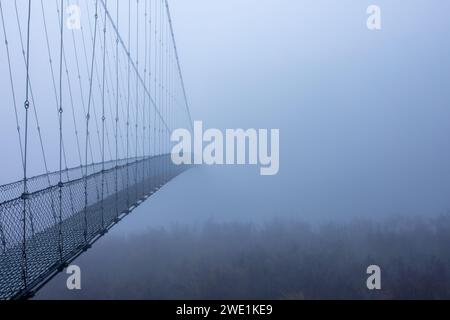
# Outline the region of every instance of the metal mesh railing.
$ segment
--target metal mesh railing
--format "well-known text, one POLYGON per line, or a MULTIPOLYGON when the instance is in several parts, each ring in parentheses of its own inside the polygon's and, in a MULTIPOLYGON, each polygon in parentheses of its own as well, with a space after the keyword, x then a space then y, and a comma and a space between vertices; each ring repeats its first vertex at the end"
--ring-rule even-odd
MULTIPOLYGON (((185 170, 187 166, 174 166, 169 155, 127 160, 122 160, 118 167, 111 161, 103 172, 100 165, 93 165, 89 175, 83 177, 80 169, 77 177, 75 169, 71 169, 71 174, 77 178, 65 181, 60 189, 57 183, 44 188, 37 183, 48 180, 42 176, 31 179, 34 183, 35 188, 30 188, 30 197, 22 200, 20 190, 21 182, 0 187, 0 199, 8 199, 0 204, 0 299, 9 299, 25 294, 63 266, 68 261, 89 246, 91 242, 116 223, 118 218, 170 180, 185 170)), ((57 173, 50 174, 55 178, 57 173)))
MULTIPOLYGON (((33 193, 52 186, 56 186, 59 182, 59 172, 54 172, 40 175, 28 179, 27 184, 29 192, 33 193)), ((20 197, 23 192, 23 180, 0 186, 0 203, 6 202, 20 197)), ((86 167, 76 167, 63 170, 62 175, 63 183, 82 178, 86 169, 86 167)), ((94 163, 87 166, 87 171, 89 175, 100 172, 102 169, 102 163, 94 163)), ((122 159, 118 160, 118 166, 123 166, 131 162, 142 161, 144 157, 139 157, 137 158, 132 158, 127 161, 126 159, 122 159)), ((105 170, 113 168, 117 165, 115 160, 110 161, 105 162, 105 170)))

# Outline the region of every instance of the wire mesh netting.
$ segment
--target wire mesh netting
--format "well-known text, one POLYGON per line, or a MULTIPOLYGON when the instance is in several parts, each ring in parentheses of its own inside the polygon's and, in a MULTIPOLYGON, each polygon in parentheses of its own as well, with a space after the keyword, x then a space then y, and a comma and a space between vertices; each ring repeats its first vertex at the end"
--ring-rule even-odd
POLYGON ((21 192, 22 182, 0 187, 0 197, 3 201, 0 205, 0 299, 11 299, 26 292, 43 281, 86 247, 106 230, 117 222, 119 217, 177 175, 186 170, 187 166, 175 166, 170 159, 170 154, 148 158, 137 158, 129 160, 121 160, 117 167, 115 161, 108 164, 103 171, 101 165, 92 165, 84 177, 80 168, 67 170, 72 174, 60 186, 56 181, 59 173, 50 174, 54 183, 49 186, 47 177, 42 176, 30 179, 30 197, 22 197, 21 192))

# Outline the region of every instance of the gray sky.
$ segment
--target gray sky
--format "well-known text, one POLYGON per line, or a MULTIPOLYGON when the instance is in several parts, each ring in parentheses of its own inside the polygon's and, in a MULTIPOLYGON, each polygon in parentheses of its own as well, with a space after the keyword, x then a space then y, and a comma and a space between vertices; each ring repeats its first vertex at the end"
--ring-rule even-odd
POLYGON ((174 21, 194 118, 204 120, 209 127, 281 128, 281 169, 278 177, 259 177, 256 170, 224 170, 217 201, 231 193, 224 210, 244 216, 251 211, 276 215, 286 213, 303 216, 374 216, 390 214, 436 214, 448 211, 450 187, 450 123, 450 96, 448 88, 450 81, 450 46, 447 40, 450 35, 450 23, 447 16, 450 6, 446 1, 251 1, 172 1, 174 21), (382 30, 374 32, 366 28, 366 8, 371 4, 380 5, 382 15, 382 30))
MULTIPOLYGON (((257 222, 284 217, 293 217, 308 221, 352 219, 356 217, 373 218, 395 215, 433 215, 448 212, 450 208, 450 43, 450 3, 445 0, 408 0, 404 1, 380 0, 171 0, 171 7, 175 31, 193 118, 204 121, 206 127, 229 128, 279 128, 281 133, 280 174, 270 177, 260 177, 258 167, 197 168, 189 171, 177 178, 139 207, 88 252, 76 261, 94 279, 102 277, 105 264, 104 249, 132 233, 144 232, 150 227, 204 223, 208 220, 257 222), (372 4, 380 5, 382 15, 382 30, 374 32, 366 29, 366 8, 372 4)), ((20 172, 17 168, 17 148, 14 143, 12 114, 0 119, 0 141, 10 154, 2 160, 1 181, 17 178, 20 172)), ((38 297, 61 297, 60 293, 69 294, 65 288, 66 274, 60 274, 38 297)), ((4 51, 0 48, 1 96, 6 96, 4 51)), ((116 273, 109 281, 130 287, 116 273)), ((134 247, 120 249, 124 257, 133 252, 134 247)), ((51 143, 57 141, 48 133, 46 142, 51 143)), ((49 110, 46 118, 54 117, 49 110)))
MULTIPOLYGON (((204 121, 206 127, 231 128, 279 128, 281 132, 280 174, 274 177, 259 177, 257 168, 199 169, 198 175, 189 172, 184 183, 167 195, 177 195, 181 201, 171 204, 175 220, 181 218, 174 213, 188 203, 194 212, 188 214, 246 217, 250 219, 256 215, 278 216, 286 214, 305 217, 377 216, 391 214, 434 214, 447 212, 450 207, 450 147, 450 94, 448 88, 450 81, 450 22, 447 16, 450 9, 450 4, 442 0, 415 1, 247 0, 208 1, 204 0, 174 1, 171 5, 176 37, 193 117, 204 121), (366 7, 371 4, 380 5, 382 15, 382 31, 369 31, 366 27, 366 7)), ((9 156, 3 158, 2 182, 17 180, 20 174, 14 125, 10 102, 3 45, 0 50, 1 81, 3 101, 0 140, 9 156)), ((50 94, 39 99, 49 102, 41 117, 54 125, 52 99, 50 94)), ((45 140, 50 144, 58 142, 55 135, 46 132, 45 140)), ((15 64, 21 63, 16 47, 15 64)), ((34 139, 34 158, 38 155, 34 139)), ((164 210, 163 204, 154 210, 164 210)), ((47 52, 41 47, 43 58, 47 52)), ((72 149, 71 159, 76 158, 72 149)))

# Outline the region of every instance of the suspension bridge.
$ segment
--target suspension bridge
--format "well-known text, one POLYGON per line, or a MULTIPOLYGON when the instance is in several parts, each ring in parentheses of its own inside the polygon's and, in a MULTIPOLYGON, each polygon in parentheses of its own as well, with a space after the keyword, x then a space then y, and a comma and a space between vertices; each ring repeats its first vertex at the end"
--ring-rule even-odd
POLYGON ((0 173, 0 299, 16 299, 29 298, 50 279, 63 269, 139 205, 172 179, 188 168, 173 165, 170 158, 170 134, 175 127, 192 128, 192 122, 167 0, 0 0, 0 27, 3 46, 0 50, 0 65, 1 127, 3 151, 0 173))

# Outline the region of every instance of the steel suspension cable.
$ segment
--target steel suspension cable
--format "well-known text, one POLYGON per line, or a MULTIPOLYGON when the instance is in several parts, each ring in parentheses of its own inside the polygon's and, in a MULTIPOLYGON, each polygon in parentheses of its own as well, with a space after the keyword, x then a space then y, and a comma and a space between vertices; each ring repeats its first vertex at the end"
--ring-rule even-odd
POLYGON ((18 109, 17 105, 16 92, 13 79, 13 74, 12 69, 11 58, 8 39, 5 23, 3 8, 1 0, 0 1, 0 16, 2 20, 2 25, 4 37, 4 42, 6 50, 7 59, 9 75, 10 86, 11 88, 13 105, 15 117, 16 125, 17 132, 21 158, 22 170, 24 166, 24 154, 21 133, 21 128, 19 122, 18 109))
MULTIPOLYGON (((122 105, 126 105, 126 100, 124 103, 124 98, 122 92, 126 92, 125 87, 126 87, 123 82, 124 81, 123 77, 120 77, 119 50, 118 51, 119 44, 117 40, 117 35, 115 39, 112 38, 112 33, 109 33, 111 43, 112 47, 116 46, 116 54, 112 54, 116 65, 116 80, 110 82, 115 82, 116 92, 115 96, 113 91, 113 93, 116 105, 116 109, 121 102, 122 105)), ((122 150, 125 151, 125 145, 122 132, 122 129, 120 125, 120 120, 117 123, 117 131, 122 146, 122 150)), ((125 118, 123 111, 123 108, 119 108, 122 113, 123 120, 125 118)), ((118 109, 117 112, 117 117, 114 117, 114 119, 120 119, 118 109)), ((108 50, 107 52, 107 61, 108 59, 108 50)), ((115 127, 115 124, 112 125, 115 127)))
MULTIPOLYGON (((151 94, 152 80, 152 0, 149 0, 149 22, 148 20, 149 26, 149 52, 148 59, 149 59, 148 63, 149 67, 148 74, 148 85, 149 91, 151 94)), ((149 164, 147 170, 147 175, 148 173, 150 188, 152 183, 151 174, 151 169, 152 147, 152 111, 149 107, 148 114, 148 146, 149 164)))
MULTIPOLYGON (((59 100, 57 90, 56 81, 54 73, 53 62, 51 54, 49 40, 47 27, 46 16, 44 11, 43 0, 41 0, 41 9, 43 20, 44 28, 44 32, 46 39, 47 49, 50 68, 53 87, 54 94, 55 98, 55 103, 57 114, 57 119, 59 122, 59 100)), ((54 201, 53 196, 51 198, 51 205, 53 217, 55 221, 55 224, 58 223, 58 217, 56 213, 54 201)))
MULTIPOLYGON (((160 20, 159 18, 160 23, 159 28, 160 26, 159 39, 160 50, 159 59, 159 89, 160 105, 160 109, 162 114, 162 118, 164 118, 163 103, 163 82, 162 84, 163 78, 163 22, 163 13, 162 0, 161 0, 160 10, 159 8, 160 20)), ((162 182, 163 170, 161 161, 162 157, 162 143, 163 141, 162 136, 163 132, 161 124, 161 118, 159 121, 159 161, 160 173, 159 175, 160 179, 159 184, 161 188, 162 182)))
MULTIPOLYGON (((146 155, 146 122, 147 120, 145 111, 146 105, 146 96, 147 95, 143 94, 143 109, 142 113, 143 133, 142 143, 143 151, 143 156, 144 160, 142 162, 143 191, 143 196, 145 196, 146 168, 146 162, 147 164, 146 155)), ((144 86, 146 86, 147 80, 147 71, 148 41, 147 43, 148 37, 148 27, 147 23, 148 13, 148 4, 147 0, 144 0, 145 3, 144 8, 144 66, 144 86)))
MULTIPOLYGON (((20 148, 22 168, 22 170, 24 165, 23 158, 23 153, 22 142, 19 123, 17 105, 15 93, 14 84, 12 76, 12 72, 10 55, 7 34, 4 19, 3 9, 2 4, 0 0, 0 16, 2 20, 2 24, 4 36, 4 41, 6 49, 8 65, 10 82, 12 93, 13 104, 15 116, 17 132, 18 134, 18 140, 20 148)), ((6 238, 5 233, 3 227, 3 207, 0 212, 0 238, 2 246, 2 253, 6 252, 6 238)))
MULTIPOLYGON (((167 120, 169 124, 169 128, 171 129, 170 106, 170 55, 169 32, 169 28, 167 20, 166 23, 166 49, 167 53, 166 74, 167 83, 166 90, 167 101, 166 114, 167 120)), ((169 130, 166 134, 166 157, 168 157, 169 153, 169 146, 171 130, 169 130)), ((166 167, 167 181, 170 177, 169 170, 169 163, 170 162, 166 161, 166 167)))
MULTIPOLYGON (((44 32, 46 40, 47 50, 50 69, 51 76, 52 80, 53 88, 55 99, 55 103, 58 122, 59 120, 59 106, 60 102, 59 100, 57 87, 55 74, 53 65, 53 61, 50 47, 48 30, 47 25, 47 20, 44 8, 43 1, 43 0, 40 1, 41 6, 41 10, 43 21, 44 28, 44 32)), ((57 9, 58 16, 60 16, 59 9, 57 9)), ((65 151, 64 154, 64 159, 66 159, 65 155, 65 151)), ((64 143, 63 145, 63 151, 64 149, 64 143)), ((67 160, 66 162, 66 168, 67 166, 67 160)))
MULTIPOLYGON (((85 63, 89 85, 90 87, 90 85, 93 80, 91 76, 91 70, 89 65, 89 61, 87 53, 87 48, 86 44, 84 28, 83 24, 81 24, 80 29, 82 37, 82 44, 84 56, 85 63)), ((92 145, 92 143, 89 139, 89 144, 92 166, 94 163, 94 155, 92 145)), ((79 75, 79 80, 80 90, 81 94, 83 92, 81 78, 79 75)), ((84 113, 87 118, 87 109, 84 105, 85 103, 83 98, 83 107, 85 108, 84 113)), ((88 17, 90 16, 89 8, 87 4, 86 5, 86 9, 88 17)), ((96 132, 98 133, 99 131, 98 124, 99 123, 95 122, 96 128, 96 132)), ((77 52, 76 45, 74 39, 74 48, 75 52, 77 52)), ((92 105, 95 110, 95 103, 96 102, 92 101, 92 105)), ((77 4, 79 7, 81 6, 79 0, 77 0, 77 4)), ((99 193, 97 186, 96 185, 97 193, 98 195, 99 193)), ((79 69, 79 63, 78 66, 78 74, 80 74, 79 69)), ((89 24, 90 26, 90 22, 89 20, 89 24)), ((83 93, 82 96, 84 96, 83 93)), ((89 95, 88 98, 89 100, 89 95)), ((86 164, 87 166, 87 161, 86 164)))
MULTIPOLYGON (((107 75, 109 74, 105 72, 105 83, 103 80, 103 68, 101 74, 98 69, 97 59, 96 58, 94 64, 95 68, 95 72, 98 86, 99 90, 102 107, 103 110, 103 91, 106 90, 106 97, 108 98, 108 102, 109 110, 111 114, 111 121, 113 121, 112 110, 111 111, 112 106, 111 97, 107 75), (100 73, 101 75, 101 81, 100 78, 100 73)), ((102 132, 105 131, 106 137, 106 144, 108 148, 108 152, 111 160, 113 158, 109 136, 108 127, 105 122, 105 126, 103 129, 103 121, 101 116, 102 126, 102 132)), ((104 48, 103 42, 100 42, 100 48, 102 52, 105 50, 107 61, 106 65, 110 66, 108 51, 107 47, 104 48)), ((103 147, 103 137, 101 137, 100 142, 100 151, 103 147)), ((109 186, 108 182, 106 182, 106 192, 108 192, 109 186)), ((103 24, 105 23, 106 19, 102 19, 101 22, 103 24)), ((97 116, 95 113, 95 117, 97 120, 97 116)), ((103 67, 103 61, 102 63, 102 69, 103 67)), ((112 128, 114 125, 112 122, 112 128)), ((88 20, 90 21, 90 17, 88 20)), ((106 106, 106 99, 105 104, 106 106)))
MULTIPOLYGON (((116 98, 115 121, 115 161, 116 159, 115 166, 115 197, 116 219, 117 219, 119 215, 118 202, 118 162, 119 158, 118 143, 118 139, 119 117, 119 41, 116 37, 116 58, 115 56, 116 62, 116 98)), ((119 28, 119 14, 120 10, 119 1, 121 0, 116 0, 116 23, 119 28)))
MULTIPOLYGON (((98 149, 100 153, 101 153, 102 144, 100 136, 100 127, 98 123, 97 110, 95 100, 93 96, 94 85, 95 77, 97 80, 97 84, 101 92, 101 84, 99 79, 99 75, 96 56, 94 53, 93 60, 89 61, 87 53, 85 35, 83 26, 81 26, 81 32, 83 44, 83 48, 86 64, 87 71, 89 75, 89 86, 92 82, 92 88, 91 86, 89 92, 90 90, 92 108, 92 112, 94 116, 95 129, 98 142, 98 149)), ((98 31, 92 29, 90 6, 89 5, 88 0, 85 0, 86 6, 86 11, 88 19, 89 33, 92 43, 94 43, 94 32, 96 33, 98 31)), ((94 24, 98 24, 98 2, 95 2, 94 17, 95 19, 94 24)), ((97 183, 95 183, 95 189, 97 193, 97 201, 100 201, 100 189, 97 183)), ((94 171, 95 165, 96 161, 92 153, 92 167, 94 171)))
MULTIPOLYGON (((65 67, 65 71, 67 76, 69 95, 72 108, 73 118, 75 131, 75 135, 79 148, 78 136, 76 126, 76 121, 74 115, 74 108, 69 75, 68 70, 64 47, 63 35, 64 17, 64 13, 59 9, 58 0, 56 0, 57 15, 61 17, 59 24, 61 35, 60 62, 60 107, 58 111, 60 117, 61 125, 60 141, 61 147, 61 151, 63 156, 65 168, 64 171, 68 182, 70 181, 69 170, 68 168, 62 128, 62 116, 63 112, 62 103, 62 77, 63 69, 65 67), (63 67, 63 61, 65 66, 63 67)), ((75 212, 72 187, 70 184, 68 188, 69 189, 70 197, 69 196, 71 209, 72 214, 76 213, 75 212)), ((61 158, 60 169, 60 181, 59 185, 62 186, 62 160, 61 158)), ((78 148, 80 160, 80 167, 81 165, 81 152, 78 148)), ((61 7, 64 5, 63 1, 61 1, 61 7)), ((62 225, 62 218, 60 222, 62 225)), ((50 57, 51 55, 49 50, 50 57)))
MULTIPOLYGON (((106 90, 108 101, 111 123, 111 127, 113 128, 114 136, 116 136, 116 126, 115 119, 117 118, 113 111, 113 105, 115 110, 117 107, 119 96, 119 87, 120 87, 117 83, 117 67, 114 73, 111 68, 111 65, 117 64, 116 55, 112 49, 113 63, 111 61, 109 53, 108 46, 106 46, 106 65, 109 66, 108 70, 110 71, 106 73, 106 90), (113 74, 115 74, 116 80, 113 80, 113 74), (114 92, 114 88, 118 88, 117 92, 114 92), (111 83, 111 91, 110 88, 109 83, 111 83)), ((113 40, 111 31, 110 33, 108 33, 112 48, 116 47, 117 51, 117 39, 113 40)), ((108 146, 109 144, 108 128, 106 125, 106 133, 108 141, 108 146)), ((118 136, 120 131, 120 126, 118 126, 118 136)), ((111 159, 116 158, 110 154, 111 159)), ((106 22, 105 18, 102 22, 106 22)))
POLYGON ((168 0, 163 0, 165 3, 167 16, 170 28, 171 37, 172 39, 175 57, 179 75, 180 80, 186 108, 192 131, 193 129, 193 123, 190 109, 187 97, 185 85, 183 76, 179 57, 175 38, 174 34, 173 27, 170 10, 168 0))
POLYGON ((136 196, 136 200, 138 197, 138 141, 138 136, 139 108, 139 84, 138 86, 139 78, 139 0, 136 0, 136 65, 138 72, 136 72, 136 111, 135 118, 136 141, 135 143, 136 147, 135 152, 135 180, 136 196))
MULTIPOLYGON (((163 109, 164 118, 167 122, 167 102, 168 104, 167 95, 167 60, 168 56, 167 45, 167 26, 166 19, 163 19, 163 40, 162 44, 163 54, 163 85, 162 87, 164 100, 163 109)), ((167 133, 169 132, 164 131, 163 134, 163 172, 163 182, 167 181, 167 162, 165 161, 167 149, 167 133)), ((163 12, 164 12, 164 7, 162 8, 163 12)))
POLYGON ((97 32, 98 12, 98 0, 95 0, 95 19, 94 34, 92 55, 90 73, 89 90, 88 103, 88 107, 86 119, 86 135, 85 154, 86 172, 84 177, 85 183, 84 182, 85 192, 85 205, 84 214, 85 226, 84 235, 86 245, 87 243, 87 227, 88 229, 87 220, 88 193, 87 190, 88 176, 87 167, 88 169, 87 162, 87 154, 88 154, 87 150, 89 142, 89 123, 91 107, 92 99, 93 74, 94 70, 94 63, 96 47, 97 32))
POLYGON ((29 93, 30 71, 30 38, 31 16, 31 0, 29 0, 28 3, 27 28, 26 61, 26 73, 25 96, 24 109, 25 107, 25 125, 24 148, 24 156, 23 179, 23 192, 22 196, 23 204, 23 224, 22 237, 23 235, 22 244, 22 272, 24 287, 25 291, 27 288, 27 271, 28 267, 27 258, 26 233, 26 227, 27 201, 29 198, 27 182, 28 177, 27 176, 28 136, 28 111, 30 106, 29 101, 29 93))
MULTIPOLYGON (((130 75, 131 71, 130 58, 130 54, 128 54, 128 58, 127 81, 128 88, 127 89, 127 119, 126 123, 127 127, 127 150, 126 154, 127 162, 127 198, 127 211, 130 207, 129 192, 129 182, 130 184, 129 177, 129 149, 130 115, 130 75)), ((128 0, 128 47, 131 52, 131 0, 128 0)))
MULTIPOLYGON (((59 193, 59 245, 60 260, 62 263, 63 257, 63 247, 62 224, 62 193, 63 183, 62 179, 63 153, 63 96, 62 88, 63 66, 63 59, 64 27, 63 28, 64 20, 64 16, 61 9, 60 23, 60 48, 59 71, 59 181, 58 185, 59 193)), ((64 8, 64 0, 61 0, 61 8, 64 8)))
MULTIPOLYGON (((72 113, 72 118, 74 126, 74 132, 76 140, 77 145, 77 149, 80 166, 82 169, 83 164, 81 152, 81 148, 79 140, 79 136, 78 127, 75 114, 75 109, 73 96, 72 85, 70 80, 70 76, 68 68, 67 59, 65 50, 63 42, 62 53, 67 82, 67 87, 69 94, 70 102, 72 113)), ((57 12, 59 16, 59 14, 64 14, 60 10, 57 0, 56 1, 57 12)), ((65 164, 67 173, 67 161, 66 156, 64 153, 65 164)), ((60 23, 60 28, 62 28, 64 24, 62 19, 59 23, 60 23)), ((63 150, 65 149, 64 142, 63 143, 63 150)), ((69 182, 69 177, 67 174, 67 178, 69 182)), ((44 2, 41 0, 41 4, 44 2)), ((73 35, 73 30, 72 33, 73 35)), ((48 39, 47 42, 48 44, 48 39)), ((50 48, 49 51, 50 53, 50 48)))
MULTIPOLYGON (((14 1, 15 8, 15 15, 19 33, 20 45, 22 51, 22 55, 26 71, 27 77, 27 81, 28 85, 26 94, 28 98, 26 102, 27 102, 27 106, 26 110, 28 110, 33 103, 33 110, 40 147, 45 171, 45 175, 49 187, 51 186, 50 175, 48 168, 41 130, 39 119, 36 107, 36 101, 34 97, 29 70, 27 53, 29 49, 25 49, 24 40, 23 41, 22 31, 17 4, 17 0, 14 1)), ((28 44, 29 39, 27 34, 27 42, 28 44)), ((25 150, 24 152, 24 163, 25 161, 25 150)), ((27 26, 27 32, 28 34, 28 24, 27 26)), ((33 223, 32 228, 33 230, 33 223)), ((30 17, 31 20, 31 14, 30 17)))
POLYGON ((134 172, 134 179, 136 191, 136 199, 139 199, 138 192, 138 154, 139 156, 138 149, 139 144, 138 142, 139 130, 138 132, 139 124, 139 106, 140 102, 139 97, 139 0, 136 0, 136 66, 138 70, 136 73, 136 118, 135 122, 136 130, 136 146, 135 155, 136 155, 134 172))
MULTIPOLYGON (((129 61, 131 68, 137 73, 139 82, 143 85, 143 80, 141 76, 140 77, 139 72, 131 57, 131 54, 128 49, 120 35, 117 28, 114 24, 114 20, 112 19, 110 13, 109 15, 109 11, 107 15, 112 27, 118 36, 119 37, 119 41, 129 61)), ((148 96, 151 102, 151 103, 156 111, 159 118, 163 118, 159 111, 156 107, 156 103, 155 102, 149 93, 147 86, 143 89, 148 96)), ((169 129, 167 125, 163 119, 161 120, 166 130, 170 130, 169 129)), ((104 0, 99 0, 103 7, 104 7, 104 0)))
POLYGON ((105 112, 105 80, 106 64, 105 66, 106 58, 106 34, 107 30, 106 19, 107 4, 107 0, 105 2, 106 7, 105 8, 105 15, 103 33, 103 54, 102 77, 102 162, 101 185, 101 215, 102 229, 106 228, 105 227, 104 222, 104 195, 105 173, 105 119, 106 121, 105 112))
MULTIPOLYGON (((148 41, 149 45, 148 64, 149 68, 148 73, 148 85, 149 91, 151 94, 152 80, 152 0, 149 0, 149 13, 148 17, 149 31, 149 39, 148 41)), ((149 107, 148 114, 148 154, 149 158, 147 170, 147 175, 149 178, 149 193, 151 188, 153 181, 151 173, 152 145, 152 111, 149 107)))
MULTIPOLYGON (((78 53, 78 46, 76 43, 75 37, 75 33, 72 29, 72 35, 73 53, 74 51, 76 65, 77 75, 79 87, 81 99, 81 102, 83 110, 83 114, 86 118, 87 114, 86 106, 82 81, 80 65, 78 53)), ((92 161, 94 159, 92 147, 92 144, 89 140, 89 149, 92 161)), ((82 160, 80 160, 81 162, 80 168, 81 170, 82 176, 84 176, 84 173, 82 160)), ((89 69, 88 71, 88 79, 89 77, 89 69)), ((81 26, 81 31, 84 32, 82 31, 82 27, 81 26)))
MULTIPOLYGON (((157 48, 158 48, 157 41, 158 34, 157 29, 158 18, 157 14, 158 12, 158 8, 157 6, 158 0, 155 0, 155 31, 155 37, 154 42, 155 52, 154 63, 155 67, 154 74, 155 74, 154 79, 154 89, 155 101, 157 97, 157 75, 158 71, 157 58, 158 53, 157 48)), ((156 115, 153 119, 154 123, 154 138, 153 136, 154 142, 154 154, 156 160, 157 150, 157 120, 156 115)), ((158 168, 155 168, 156 178, 158 174, 158 168)), ((156 110, 155 113, 156 114, 156 110)))
MULTIPOLYGON (((99 125, 98 124, 98 117, 96 108, 95 108, 93 104, 93 109, 94 119, 96 123, 97 130, 97 134, 99 145, 99 149, 101 154, 102 145, 102 141, 100 131, 101 130, 99 125)), ((100 73, 98 69, 98 65, 96 57, 94 57, 94 70, 95 74, 94 76, 97 80, 97 84, 100 94, 102 91, 102 84, 100 78, 100 73)), ((88 5, 87 7, 88 25, 90 31, 91 39, 93 42, 93 33, 91 25, 90 10, 88 5)), ((112 154, 110 146, 108 137, 107 136, 108 142, 108 150, 111 158, 112 158, 112 154)), ((100 49, 104 50, 103 49, 103 46, 101 41, 100 43, 100 49)), ((101 18, 97 16, 97 19, 101 18)), ((94 79, 91 80, 94 81, 94 79)))
MULTIPOLYGON (((101 44, 101 50, 105 46, 106 59, 105 63, 108 68, 107 72, 105 69, 105 81, 104 85, 102 79, 102 84, 99 83, 99 88, 102 93, 104 87, 105 87, 106 95, 107 100, 108 98, 108 107, 110 115, 111 125, 112 131, 114 132, 115 125, 114 120, 115 117, 113 113, 113 103, 114 105, 112 96, 115 96, 113 88, 114 88, 113 82, 115 81, 111 80, 111 87, 109 83, 113 73, 111 66, 114 63, 111 63, 108 47, 105 42, 105 45, 101 44)), ((105 122, 105 127, 106 143, 108 147, 108 152, 111 160, 114 159, 112 151, 108 126, 105 122)), ((106 184, 106 192, 109 193, 109 184, 107 179, 106 184)), ((107 23, 107 19, 103 18, 101 23, 106 24, 107 23)), ((97 63, 96 62, 96 71, 98 75, 97 63)), ((105 105, 106 107, 106 100, 105 105)))
MULTIPOLYGON (((170 130, 170 102, 169 95, 170 85, 169 70, 170 56, 169 47, 169 43, 168 39, 169 39, 168 25, 167 20, 165 24, 166 28, 166 82, 166 117, 169 127, 169 131, 166 132, 166 148, 165 154, 166 159, 169 152, 169 140, 171 131, 170 130)), ((169 164, 167 160, 166 163, 166 181, 168 181, 169 177, 169 164)))

